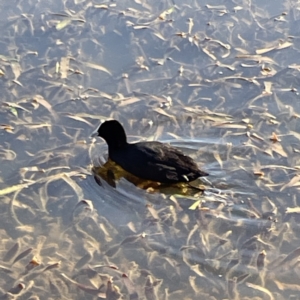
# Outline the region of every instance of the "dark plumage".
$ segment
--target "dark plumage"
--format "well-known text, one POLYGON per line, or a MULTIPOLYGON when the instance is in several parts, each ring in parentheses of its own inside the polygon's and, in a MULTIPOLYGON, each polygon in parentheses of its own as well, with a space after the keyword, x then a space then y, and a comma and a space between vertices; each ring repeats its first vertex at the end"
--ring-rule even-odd
POLYGON ((100 125, 97 131, 98 135, 104 139, 108 145, 109 158, 119 165, 128 172, 142 179, 155 181, 163 183, 175 183, 192 181, 201 176, 207 176, 208 174, 200 170, 192 158, 183 154, 181 151, 169 145, 154 141, 133 143, 131 144, 127 142, 126 134, 121 124, 115 120, 109 120, 111 121, 106 121, 100 125))

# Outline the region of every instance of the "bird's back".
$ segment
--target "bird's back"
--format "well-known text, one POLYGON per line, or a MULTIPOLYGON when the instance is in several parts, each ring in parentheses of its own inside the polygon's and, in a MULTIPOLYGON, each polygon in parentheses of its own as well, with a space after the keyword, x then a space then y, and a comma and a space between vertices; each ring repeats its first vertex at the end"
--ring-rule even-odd
POLYGON ((185 155, 179 150, 169 145, 158 142, 142 142, 134 144, 128 144, 120 149, 109 154, 110 158, 118 164, 125 170, 140 178, 148 180, 157 181, 163 183, 167 183, 186 182, 194 180, 199 177, 207 175, 205 172, 201 171, 193 160, 193 159, 185 155))

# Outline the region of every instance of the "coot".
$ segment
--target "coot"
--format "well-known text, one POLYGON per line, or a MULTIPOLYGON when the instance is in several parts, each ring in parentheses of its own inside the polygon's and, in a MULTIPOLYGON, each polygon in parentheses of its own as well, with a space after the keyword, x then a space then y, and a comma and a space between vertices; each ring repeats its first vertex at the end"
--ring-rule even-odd
POLYGON ((151 141, 134 143, 127 143, 126 134, 122 125, 117 120, 110 120, 102 123, 97 130, 96 134, 104 139, 108 145, 109 158, 119 165, 128 172, 142 179, 154 181, 162 183, 169 183, 190 182, 200 177, 209 175, 205 172, 200 170, 194 160, 188 156, 184 155, 181 151, 167 144, 155 141, 151 141))

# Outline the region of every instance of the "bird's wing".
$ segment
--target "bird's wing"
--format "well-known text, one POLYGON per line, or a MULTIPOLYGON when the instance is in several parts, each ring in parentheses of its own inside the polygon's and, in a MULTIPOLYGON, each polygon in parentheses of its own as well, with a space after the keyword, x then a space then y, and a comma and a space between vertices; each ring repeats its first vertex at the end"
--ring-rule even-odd
POLYGON ((145 160, 149 161, 149 163, 157 165, 163 165, 165 169, 169 169, 170 171, 181 170, 191 171, 191 169, 198 169, 197 165, 194 162, 191 158, 185 155, 179 150, 169 145, 158 142, 142 142, 142 143, 135 144, 139 146, 136 149, 141 153, 145 160))

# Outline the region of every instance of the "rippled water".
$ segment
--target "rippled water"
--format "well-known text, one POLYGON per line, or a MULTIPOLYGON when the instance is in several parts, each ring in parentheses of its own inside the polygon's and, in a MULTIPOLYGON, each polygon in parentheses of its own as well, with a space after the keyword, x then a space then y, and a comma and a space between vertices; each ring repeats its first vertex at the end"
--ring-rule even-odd
POLYGON ((0 125, 0 194, 1 200, 0 297, 4 299, 163 299, 298 299, 299 265, 299 138, 299 86, 298 39, 299 3, 286 1, 216 1, 208 4, 202 1, 161 1, 155 5, 150 1, 91 2, 87 1, 29 1, 0 3, 0 84, 1 88, 0 125), (107 146, 100 138, 93 139, 89 136, 101 120, 117 118, 124 126, 131 142, 142 140, 157 140, 169 143, 191 156, 210 176, 194 183, 205 187, 205 193, 189 193, 174 187, 163 188, 159 192, 140 188, 121 177, 113 186, 101 179, 95 180, 92 167, 104 165, 107 158, 107 146))

